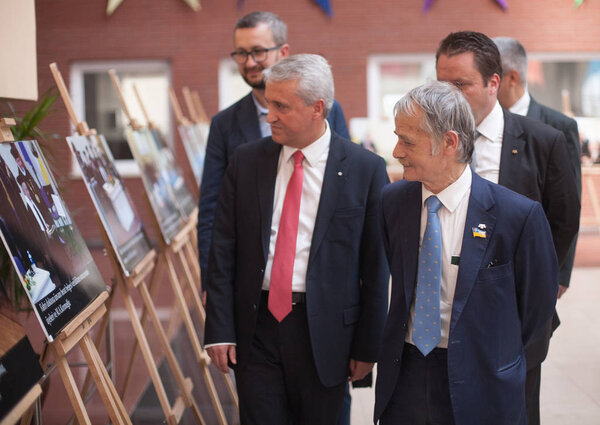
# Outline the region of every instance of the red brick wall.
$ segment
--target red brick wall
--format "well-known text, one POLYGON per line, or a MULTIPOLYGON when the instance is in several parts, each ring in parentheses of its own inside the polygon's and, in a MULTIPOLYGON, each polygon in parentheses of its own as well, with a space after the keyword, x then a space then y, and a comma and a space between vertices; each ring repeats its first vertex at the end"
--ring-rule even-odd
MULTIPOLYGON (((434 52, 440 39, 452 31, 467 29, 482 31, 491 36, 508 35, 519 39, 529 51, 586 52, 600 52, 600 1, 586 0, 580 8, 574 9, 572 0, 509 0, 509 11, 503 12, 493 0, 437 0, 428 14, 422 13, 422 2, 418 0, 331 1, 335 16, 330 20, 311 0, 246 0, 243 10, 236 9, 237 0, 202 0, 202 11, 195 13, 181 0, 125 0, 111 17, 105 17, 105 0, 54 0, 36 2, 39 80, 41 92, 53 83, 47 64, 56 60, 68 84, 70 62, 80 60, 145 59, 167 59, 172 67, 173 83, 178 93, 184 85, 199 90, 209 115, 217 112, 218 98, 217 85, 218 61, 232 50, 231 31, 236 19, 252 10, 270 10, 280 15, 289 25, 289 41, 293 52, 314 52, 324 54, 332 64, 336 81, 336 97, 344 107, 347 118, 366 115, 366 65, 369 54, 434 52)), ((69 131, 67 114, 59 101, 57 112, 44 123, 44 129, 66 135, 69 131)), ((85 212, 91 208, 81 183, 67 185, 71 208, 76 204, 85 204, 85 212)), ((67 148, 64 144, 58 148, 60 168, 67 169, 70 156, 59 154, 67 148)), ((93 224, 83 226, 84 235, 98 236, 93 224)))

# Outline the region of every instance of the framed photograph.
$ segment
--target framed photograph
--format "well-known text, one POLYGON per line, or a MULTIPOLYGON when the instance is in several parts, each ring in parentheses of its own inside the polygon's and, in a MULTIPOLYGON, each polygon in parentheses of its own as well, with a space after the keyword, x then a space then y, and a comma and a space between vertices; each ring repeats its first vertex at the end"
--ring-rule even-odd
POLYGON ((178 131, 182 140, 184 148, 193 172, 198 188, 199 189, 201 183, 205 157, 205 153, 209 127, 207 124, 201 123, 186 125, 178 125, 178 131))
POLYGON ((36 141, 19 141, 0 144, 0 233, 11 258, 36 314, 48 339, 52 341, 64 326, 80 312, 105 289, 105 284, 77 227, 73 222, 52 175, 36 141))
POLYGON ((185 223, 185 218, 177 202, 170 180, 168 170, 164 168, 164 163, 161 159, 154 137, 148 129, 135 130, 127 129, 126 134, 129 146, 140 169, 143 183, 165 242, 169 243, 176 234, 181 230, 185 223))
POLYGON ((42 377, 43 373, 38 357, 31 345, 23 327, 19 322, 13 306, 2 287, 2 282, 0 282, 0 421, 4 418, 42 377))
POLYGON ((103 135, 91 135, 89 136, 77 136, 67 137, 68 143, 81 169, 84 181, 92 199, 115 252, 126 275, 130 274, 135 267, 151 249, 149 240, 145 232, 139 215, 116 168, 112 154, 103 135))

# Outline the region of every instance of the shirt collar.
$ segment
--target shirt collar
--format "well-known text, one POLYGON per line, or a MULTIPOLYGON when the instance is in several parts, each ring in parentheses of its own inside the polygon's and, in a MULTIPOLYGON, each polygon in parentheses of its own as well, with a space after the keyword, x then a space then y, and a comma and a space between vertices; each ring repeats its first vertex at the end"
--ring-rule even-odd
POLYGON ((512 105, 509 109, 510 112, 513 113, 524 116, 526 116, 529 109, 531 99, 530 95, 527 90, 525 90, 523 96, 512 105))
POLYGON ((425 204, 426 199, 433 195, 437 196, 444 207, 452 213, 457 208, 464 196, 468 194, 470 190, 472 181, 472 172, 470 166, 466 166, 460 177, 456 181, 437 194, 434 194, 423 186, 422 187, 422 207, 426 209, 425 204))
POLYGON ((259 117, 262 115, 267 115, 268 113, 268 108, 264 108, 258 101, 255 96, 253 92, 251 92, 252 99, 256 107, 257 111, 257 116, 259 117))
MULTIPOLYGON (((326 127, 324 134, 315 141, 301 150, 310 167, 315 167, 324 152, 328 150, 329 148, 331 137, 331 132, 328 121, 325 119, 326 127)), ((283 159, 286 163, 298 149, 290 146, 283 146, 283 159)))
POLYGON ((482 135, 491 141, 495 141, 498 137, 498 135, 503 133, 504 119, 502 109, 498 101, 497 100, 492 110, 482 121, 477 127, 477 131, 482 135))

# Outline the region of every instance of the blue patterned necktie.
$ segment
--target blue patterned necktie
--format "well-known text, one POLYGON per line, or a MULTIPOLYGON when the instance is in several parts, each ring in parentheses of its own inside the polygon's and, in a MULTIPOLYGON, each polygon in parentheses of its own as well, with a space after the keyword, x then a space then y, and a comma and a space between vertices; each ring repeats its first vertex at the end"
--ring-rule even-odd
POLYGON ((414 343, 425 357, 437 346, 441 338, 440 315, 440 290, 442 269, 441 264, 441 255, 442 247, 441 230, 438 211, 442 204, 436 196, 430 196, 425 202, 428 210, 427 217, 427 222, 420 251, 415 306, 415 313, 412 338, 414 343))

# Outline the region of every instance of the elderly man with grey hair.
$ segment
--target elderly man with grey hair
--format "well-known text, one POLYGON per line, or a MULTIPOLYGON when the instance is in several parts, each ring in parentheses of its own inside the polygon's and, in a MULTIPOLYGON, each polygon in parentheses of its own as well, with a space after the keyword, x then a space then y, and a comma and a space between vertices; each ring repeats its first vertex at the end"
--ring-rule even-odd
POLYGON ((217 367, 225 374, 230 366, 234 368, 240 401, 241 425, 331 425, 336 423, 347 381, 361 380, 372 368, 378 356, 387 308, 387 288, 389 273, 378 226, 378 209, 381 190, 388 181, 384 160, 332 132, 326 118, 333 102, 334 87, 330 67, 326 60, 316 55, 297 55, 284 59, 265 71, 266 97, 269 107, 267 119, 272 129, 272 136, 238 147, 226 171, 216 211, 207 274, 207 314, 205 336, 207 351, 217 367))
POLYGON ((549 225, 540 204, 478 176, 469 168, 475 134, 475 124, 469 105, 458 89, 448 83, 432 82, 409 91, 395 106, 395 133, 399 139, 393 153, 404 167, 404 180, 385 187, 382 195, 381 224, 385 248, 392 276, 392 291, 390 308, 384 331, 383 349, 379 359, 374 420, 382 425, 410 424, 415 425, 525 425, 525 373, 524 346, 544 328, 553 312, 557 289, 557 261, 549 225))
MULTIPOLYGON (((503 76, 498 92, 498 100, 501 106, 513 113, 531 118, 551 126, 564 133, 569 163, 573 172, 572 176, 577 190, 579 201, 581 201, 581 150, 578 127, 575 120, 559 112, 537 102, 530 94, 527 88, 527 69, 528 63, 526 51, 520 42, 513 38, 507 37, 496 37, 492 39, 498 48, 501 57, 503 76)), ((560 322, 556 314, 554 319, 543 334, 527 348, 527 373, 526 388, 528 425, 540 425, 540 420, 539 400, 541 379, 541 365, 548 353, 550 337, 560 322)), ((572 242, 566 258, 559 271, 559 286, 558 299, 564 294, 570 285, 571 272, 573 268, 577 239, 576 235, 572 242)))

